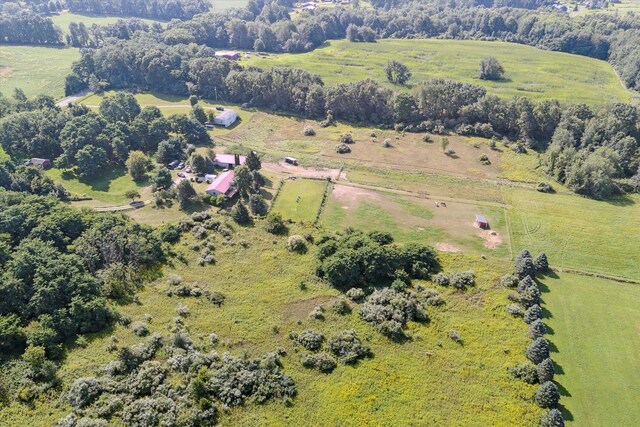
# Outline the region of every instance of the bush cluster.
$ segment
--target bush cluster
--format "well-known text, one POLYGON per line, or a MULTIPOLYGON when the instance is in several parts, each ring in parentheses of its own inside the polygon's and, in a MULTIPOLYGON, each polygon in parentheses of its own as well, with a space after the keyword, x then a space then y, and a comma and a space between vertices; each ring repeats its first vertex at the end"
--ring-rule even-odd
POLYGON ((324 335, 314 330, 306 329, 299 333, 296 338, 297 342, 301 345, 306 349, 310 351, 315 351, 320 349, 324 340, 324 335))
POLYGON ((304 367, 309 368, 313 368, 318 370, 324 373, 329 373, 333 371, 337 365, 335 358, 325 352, 321 352, 316 354, 305 354, 301 356, 301 362, 304 367))
POLYGON ((346 330, 332 336, 329 340, 328 345, 329 351, 335 355, 343 364, 354 364, 359 360, 372 355, 371 350, 368 346, 364 346, 354 330, 346 330))
POLYGON ((407 321, 428 321, 429 317, 422 303, 416 293, 409 291, 399 291, 389 288, 374 291, 366 300, 361 309, 360 314, 361 319, 373 325, 379 332, 388 337, 395 340, 401 340, 407 338, 404 328, 407 321))
POLYGON ((288 238, 286 246, 290 252, 303 253, 307 252, 307 246, 306 241, 303 236, 297 235, 293 235, 288 238))
POLYGON ((515 377, 529 384, 535 384, 539 382, 537 367, 533 363, 525 362, 508 368, 508 372, 515 377))

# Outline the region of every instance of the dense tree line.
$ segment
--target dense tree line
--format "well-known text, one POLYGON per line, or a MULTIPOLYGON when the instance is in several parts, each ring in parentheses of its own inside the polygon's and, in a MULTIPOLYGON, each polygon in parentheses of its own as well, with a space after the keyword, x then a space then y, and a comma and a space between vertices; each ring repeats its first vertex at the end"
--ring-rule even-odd
POLYGON ((15 14, 24 9, 43 14, 54 13, 63 9, 64 2, 59 0, 25 0, 21 1, 9 0, 0 0, 0 12, 10 15, 15 14))
POLYGON ((27 347, 42 347, 50 359, 61 356, 61 343, 72 336, 101 330, 114 315, 105 299, 126 297, 135 289, 137 272, 161 262, 164 257, 160 239, 150 229, 113 214, 99 214, 76 210, 61 204, 55 198, 36 196, 0 190, 0 325, 0 347, 3 352, 19 354, 27 347))
POLYGON ((33 167, 22 165, 16 165, 12 162, 8 160, 0 160, 0 188, 11 191, 22 192, 39 195, 51 195, 59 198, 63 198, 67 196, 67 192, 60 184, 56 184, 39 169, 33 167))
POLYGON ((161 31, 161 27, 156 23, 150 26, 142 20, 135 18, 129 19, 118 19, 114 24, 100 25, 94 24, 90 26, 86 26, 83 22, 77 23, 72 21, 69 26, 69 32, 66 36, 66 43, 71 46, 76 47, 89 47, 94 48, 101 45, 104 39, 110 38, 129 39, 137 31, 161 31))
POLYGON ((28 10, 22 10, 13 14, 0 13, 0 43, 38 45, 59 45, 63 43, 62 38, 62 31, 53 22, 50 18, 41 15, 28 10))
POLYGON ((54 108, 55 104, 55 101, 52 97, 44 95, 39 95, 30 99, 27 97, 21 89, 16 88, 12 97, 11 98, 7 97, 0 93, 0 118, 4 117, 10 114, 18 112, 49 108, 54 108))
POLYGON ((187 145, 206 144, 212 142, 205 128, 201 123, 189 116, 178 115, 165 119, 157 107, 141 108, 132 95, 121 92, 113 96, 104 98, 97 114, 82 106, 73 106, 63 110, 55 107, 15 113, 8 116, 0 125, 0 145, 15 159, 37 157, 53 160, 58 167, 70 169, 80 178, 93 178, 106 170, 123 166, 129 157, 131 151, 140 151, 147 154, 156 154, 161 161, 183 158, 187 145))
POLYGON ((142 0, 133 2, 129 2, 116 0, 66 0, 65 3, 70 12, 87 14, 141 17, 165 20, 178 19, 186 20, 190 19, 195 15, 209 11, 211 7, 211 3, 205 0, 142 0))

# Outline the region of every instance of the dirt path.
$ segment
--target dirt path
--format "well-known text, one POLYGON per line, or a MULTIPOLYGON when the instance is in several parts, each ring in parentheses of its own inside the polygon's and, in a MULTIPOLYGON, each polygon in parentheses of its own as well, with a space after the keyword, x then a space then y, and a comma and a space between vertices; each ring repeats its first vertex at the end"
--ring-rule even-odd
POLYGON ((118 212, 132 210, 141 208, 152 203, 152 198, 144 201, 138 201, 130 204, 117 206, 112 206, 94 207, 93 209, 98 212, 118 212))
POLYGON ((306 168, 299 165, 297 166, 282 162, 276 163, 263 163, 262 168, 267 171, 275 173, 280 173, 289 174, 301 177, 316 178, 329 178, 333 180, 338 179, 338 174, 340 173, 340 169, 321 168, 306 168))
POLYGON ((54 104, 58 107, 64 107, 78 100, 83 98, 89 94, 89 90, 88 89, 81 92, 79 92, 75 94, 62 99, 54 104))

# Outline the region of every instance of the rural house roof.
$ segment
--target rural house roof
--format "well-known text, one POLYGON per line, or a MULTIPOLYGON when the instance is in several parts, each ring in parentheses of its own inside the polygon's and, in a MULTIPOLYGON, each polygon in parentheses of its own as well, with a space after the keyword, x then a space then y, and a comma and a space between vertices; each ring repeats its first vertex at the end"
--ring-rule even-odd
POLYGON ((37 165, 41 166, 45 164, 46 163, 50 163, 50 161, 49 159, 37 158, 31 158, 29 162, 29 164, 33 165, 37 165))
POLYGON ((476 215, 476 222, 483 223, 487 223, 487 222, 486 218, 482 215, 476 215))
POLYGON ((234 172, 232 171, 222 172, 206 189, 206 192, 212 191, 214 190, 224 194, 227 194, 229 191, 233 182, 234 176, 234 172))
POLYGON ((235 111, 231 109, 226 109, 215 116, 216 119, 223 120, 230 118, 234 119, 238 116, 237 115, 235 111))

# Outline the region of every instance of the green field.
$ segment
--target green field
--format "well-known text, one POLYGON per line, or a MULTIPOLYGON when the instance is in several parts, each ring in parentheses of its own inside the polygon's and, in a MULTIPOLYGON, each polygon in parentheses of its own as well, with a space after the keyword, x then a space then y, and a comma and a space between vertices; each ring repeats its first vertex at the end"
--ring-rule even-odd
MULTIPOLYGON (((77 14, 66 11, 51 16, 52 21, 61 28, 64 34, 67 34, 69 29, 69 24, 72 22, 80 23, 80 22, 84 23, 87 27, 91 27, 94 24, 103 26, 104 25, 112 24, 116 22, 120 19, 131 19, 126 17, 107 16, 99 15, 89 15, 77 14)), ((156 22, 162 22, 149 19, 141 19, 145 22, 150 25, 156 22)))
POLYGON ((321 204, 323 195, 327 186, 327 181, 323 180, 300 179, 286 181, 273 204, 272 211, 281 214, 284 219, 289 219, 293 221, 304 221, 311 222, 315 220, 317 214, 321 204), (296 200, 299 196, 299 201, 296 200))
POLYGON ((150 188, 147 183, 143 183, 139 184, 133 181, 126 169, 122 168, 105 174, 98 179, 90 181, 81 181, 72 175, 68 176, 59 169, 50 169, 45 173, 56 182, 60 182, 70 192, 78 196, 83 195, 93 199, 101 205, 126 204, 132 200, 125 198, 125 193, 130 190, 137 190, 140 194, 143 200, 150 197, 151 193, 150 188))
POLYGON ((251 59, 241 62, 263 67, 281 66, 301 68, 320 75, 328 86, 371 78, 395 87, 387 82, 383 71, 387 61, 394 59, 405 63, 414 74, 407 84, 412 85, 430 78, 447 78, 482 85, 492 94, 507 97, 519 95, 537 99, 556 99, 565 102, 596 104, 629 100, 631 94, 622 85, 611 65, 603 61, 576 55, 542 50, 523 45, 500 42, 442 40, 432 39, 414 40, 380 40, 375 43, 352 43, 345 40, 331 42, 326 46, 305 54, 288 54, 260 56, 252 55, 251 59), (506 80, 497 82, 483 81, 476 78, 481 58, 494 55, 506 68, 506 80))
POLYGON ((570 194, 545 194, 527 190, 504 188, 506 201, 513 206, 508 210, 512 241, 516 251, 526 247, 533 252, 545 251, 553 265, 601 273, 640 279, 640 247, 637 240, 640 235, 640 198, 636 196, 621 200, 604 202, 591 200, 570 194))
POLYGON ((560 401, 565 410, 565 420, 572 420, 571 425, 583 427, 610 426, 630 427, 637 426, 640 419, 640 406, 637 401, 640 394, 640 359, 637 354, 640 347, 640 285, 627 284, 561 273, 559 278, 548 278, 543 281, 549 291, 543 294, 544 306, 551 314, 545 321, 552 331, 548 338, 556 349, 552 356, 559 372, 555 378, 564 392, 560 401))
POLYGON ((16 87, 23 89, 27 96, 33 96, 42 94, 51 96, 57 99, 64 97, 64 84, 65 78, 71 71, 71 64, 80 58, 79 50, 74 48, 39 47, 25 46, 0 46, 0 91, 6 96, 11 95, 16 87))

